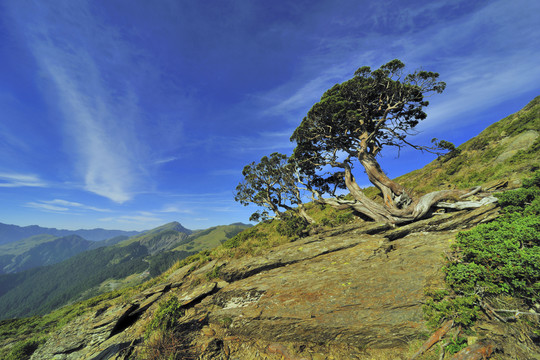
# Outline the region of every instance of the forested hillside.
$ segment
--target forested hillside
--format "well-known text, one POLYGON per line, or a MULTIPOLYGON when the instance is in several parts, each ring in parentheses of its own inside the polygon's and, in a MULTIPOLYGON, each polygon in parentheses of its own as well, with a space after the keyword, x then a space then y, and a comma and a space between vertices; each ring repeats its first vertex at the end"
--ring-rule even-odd
POLYGON ((19 266, 51 256, 70 256, 69 251, 64 246, 70 241, 92 248, 101 243, 118 242, 116 245, 107 246, 82 252, 58 263, 12 274, 0 274, 0 319, 43 314, 67 303, 92 297, 98 294, 124 287, 136 285, 165 271, 175 263, 198 251, 214 247, 245 229, 249 225, 236 224, 216 227, 193 233, 177 222, 173 222, 148 231, 144 233, 119 242, 120 238, 116 238, 106 242, 90 242, 76 236, 57 239, 45 238, 47 241, 37 246, 31 246, 28 251, 24 245, 35 244, 31 241, 19 244, 18 248, 10 244, 13 253, 19 251, 28 260, 19 266), (44 246, 47 250, 42 252, 44 246))
POLYGON ((126 239, 126 236, 121 236, 106 240, 100 241, 89 241, 77 235, 70 235, 62 237, 56 237, 52 235, 37 235, 29 238, 1 245, 0 246, 0 274, 5 273, 15 273, 41 266, 51 265, 62 261, 82 252, 89 250, 112 245, 126 239))

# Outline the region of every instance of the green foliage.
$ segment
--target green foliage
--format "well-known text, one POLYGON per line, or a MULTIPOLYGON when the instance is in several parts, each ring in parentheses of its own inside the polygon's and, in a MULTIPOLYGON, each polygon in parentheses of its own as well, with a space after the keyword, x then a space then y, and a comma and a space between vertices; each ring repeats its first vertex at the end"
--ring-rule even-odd
POLYGON ((443 155, 438 157, 438 159, 444 162, 445 162, 457 156, 461 153, 461 149, 456 148, 454 144, 448 141, 444 140, 439 140, 435 138, 433 138, 431 142, 434 144, 436 148, 445 151, 447 151, 447 153, 443 155))
MULTIPOLYGON (((344 173, 348 172, 362 158, 364 162, 368 159, 376 163, 375 157, 386 146, 401 147, 411 145, 410 141, 405 140, 415 127, 427 116, 423 109, 429 104, 423 96, 443 92, 446 83, 438 81, 439 74, 421 70, 406 74, 404 65, 399 59, 395 59, 372 71, 370 67, 365 66, 358 69, 352 78, 340 84, 335 85, 324 93, 320 101, 314 104, 290 139, 298 144, 292 156, 297 160, 301 170, 310 180, 311 186, 322 193, 334 194, 335 187, 344 187, 344 173), (335 170, 329 171, 330 167, 335 170)), ((427 150, 432 148, 413 145, 414 148, 427 150)))
POLYGON ((45 338, 32 338, 25 341, 20 342, 13 346, 9 353, 5 355, 5 360, 25 360, 30 359, 31 356, 40 345, 45 342, 45 338))
POLYGON ((278 222, 276 229, 279 235, 295 238, 306 236, 309 225, 304 219, 294 215, 289 215, 291 216, 286 216, 278 222))
POLYGON ((423 307, 424 314, 429 326, 433 328, 438 328, 445 319, 453 319, 455 324, 461 325, 464 327, 469 327, 473 324, 477 317, 480 309, 476 304, 478 300, 477 295, 467 296, 450 296, 449 291, 438 289, 440 290, 428 291, 426 293, 426 301, 423 307))
POLYGON ((448 345, 447 345, 445 349, 448 353, 452 354, 456 354, 457 353, 466 347, 467 347, 468 343, 467 342, 467 338, 457 336, 459 337, 453 338, 451 339, 448 345))
POLYGON ((156 330, 167 331, 173 329, 177 326, 179 318, 180 318, 184 315, 184 311, 181 306, 181 304, 176 296, 172 296, 167 300, 161 303, 158 309, 153 316, 152 321, 148 324, 147 328, 146 337, 148 337, 152 332, 156 330))
POLYGON ((424 310, 430 325, 437 326, 442 320, 451 318, 466 327, 471 325, 478 313, 478 301, 482 297, 506 295, 522 299, 528 304, 532 304, 540 300, 540 208, 540 170, 530 179, 523 181, 524 188, 506 192, 499 195, 499 202, 505 215, 490 223, 479 225, 471 230, 459 233, 453 246, 454 255, 445 267, 446 281, 451 291, 427 293, 427 300, 424 310))
POLYGON ((223 265, 219 266, 216 266, 209 272, 205 274, 205 276, 207 280, 211 280, 216 279, 220 277, 220 271, 223 266, 223 265))
POLYGON ((532 176, 531 178, 525 179, 524 179, 522 184, 523 188, 532 189, 537 188, 535 189, 539 189, 540 187, 540 171, 536 171, 532 176))
POLYGON ((272 153, 270 157, 266 156, 262 157, 259 163, 253 162, 245 166, 242 172, 244 179, 236 188, 235 196, 235 200, 246 206, 250 204, 254 204, 265 209, 255 213, 251 216, 250 221, 263 221, 269 219, 268 211, 274 213, 276 217, 280 217, 284 209, 294 211, 292 206, 302 204, 302 196, 297 183, 296 168, 286 155, 278 153, 272 153))

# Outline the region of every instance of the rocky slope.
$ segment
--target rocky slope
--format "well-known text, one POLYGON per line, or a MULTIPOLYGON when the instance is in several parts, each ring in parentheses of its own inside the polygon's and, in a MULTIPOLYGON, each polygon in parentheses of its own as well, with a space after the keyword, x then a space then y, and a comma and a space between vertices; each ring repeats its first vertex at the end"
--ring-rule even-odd
MULTIPOLYGON (((410 351, 410 346, 428 333, 421 314, 425 288, 441 285, 442 254, 448 250, 456 231, 490 220, 498 215, 498 208, 493 204, 474 210, 443 214, 399 228, 373 223, 359 223, 347 225, 271 249, 259 255, 227 261, 214 261, 199 265, 190 264, 169 274, 164 282, 124 302, 99 307, 76 319, 53 335, 33 355, 31 359, 131 359, 139 352, 147 350, 148 344, 141 345, 146 324, 160 301, 173 295, 177 296, 185 312, 176 331, 182 343, 176 345, 187 358, 218 359, 405 359, 410 351), (215 280, 207 274, 220 274, 215 280)), ((501 351, 517 352, 505 342, 491 337, 501 351)), ((491 328, 490 333, 505 331, 491 328)))

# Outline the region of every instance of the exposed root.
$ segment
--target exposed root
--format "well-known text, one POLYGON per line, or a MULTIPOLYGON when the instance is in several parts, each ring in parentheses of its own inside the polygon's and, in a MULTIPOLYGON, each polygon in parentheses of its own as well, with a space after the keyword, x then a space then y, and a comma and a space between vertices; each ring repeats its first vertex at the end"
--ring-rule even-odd
POLYGON ((444 336, 444 335, 450 331, 453 325, 453 320, 448 320, 436 331, 432 335, 421 347, 409 360, 413 360, 428 350, 435 344, 441 340, 444 336))

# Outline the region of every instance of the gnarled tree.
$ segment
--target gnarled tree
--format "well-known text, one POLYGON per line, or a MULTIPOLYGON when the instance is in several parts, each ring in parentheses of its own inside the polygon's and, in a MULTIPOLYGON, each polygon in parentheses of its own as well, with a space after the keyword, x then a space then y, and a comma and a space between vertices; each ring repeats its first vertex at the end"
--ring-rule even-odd
POLYGON ((297 162, 301 172, 309 178, 311 186, 327 193, 329 189, 327 179, 336 179, 336 172, 341 175, 341 186, 346 186, 354 200, 345 200, 334 197, 324 201, 336 206, 348 206, 377 221, 399 223, 416 220, 424 216, 433 204, 445 198, 458 196, 464 192, 444 190, 428 194, 418 199, 413 199, 402 186, 389 178, 382 170, 376 158, 385 147, 395 147, 400 148, 408 146, 418 150, 437 151, 437 147, 422 146, 411 143, 407 137, 412 134, 416 125, 427 117, 423 109, 428 103, 426 97, 444 91, 445 83, 438 80, 439 74, 421 70, 405 74, 405 66, 400 60, 393 60, 373 71, 368 67, 359 68, 352 79, 336 85, 324 93, 320 101, 313 106, 291 137, 297 144, 292 157, 297 162), (353 168, 358 162, 365 170, 371 183, 380 190, 384 199, 384 205, 374 201, 364 195, 352 172, 353 168))

